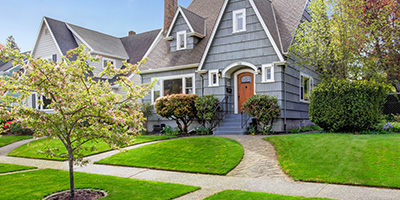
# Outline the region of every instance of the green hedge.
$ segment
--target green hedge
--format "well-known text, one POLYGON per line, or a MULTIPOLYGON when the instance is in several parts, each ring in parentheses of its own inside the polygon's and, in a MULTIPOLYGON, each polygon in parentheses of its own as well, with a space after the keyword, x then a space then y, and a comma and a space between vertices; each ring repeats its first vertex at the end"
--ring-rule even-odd
POLYGON ((309 113, 311 121, 327 131, 342 132, 356 132, 369 129, 377 123, 382 112, 382 107, 385 101, 388 90, 388 86, 383 84, 372 81, 358 80, 359 81, 339 80, 334 80, 336 79, 320 84, 312 90, 310 100, 309 113))

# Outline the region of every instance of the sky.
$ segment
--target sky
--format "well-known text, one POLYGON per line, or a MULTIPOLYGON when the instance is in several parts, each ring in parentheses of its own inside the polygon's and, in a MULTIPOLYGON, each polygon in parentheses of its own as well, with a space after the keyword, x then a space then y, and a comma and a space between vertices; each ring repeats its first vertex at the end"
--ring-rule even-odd
MULTIPOLYGON (((139 33, 162 28, 163 26, 164 0, 0 0, 0 43, 4 44, 8 36, 13 35, 22 52, 29 51, 33 48, 39 29, 42 19, 45 16, 79 26, 114 36, 121 37, 127 36, 129 31, 132 30, 139 33)), ((178 4, 186 9, 193 0, 178 0, 178 4)))

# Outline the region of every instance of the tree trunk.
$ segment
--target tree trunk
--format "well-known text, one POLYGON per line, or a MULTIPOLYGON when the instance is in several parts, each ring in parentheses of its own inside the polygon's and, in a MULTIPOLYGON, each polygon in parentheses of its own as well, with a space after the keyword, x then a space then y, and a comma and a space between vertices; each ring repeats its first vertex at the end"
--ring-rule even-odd
POLYGON ((74 199, 75 192, 74 181, 74 174, 73 163, 74 165, 73 156, 73 152, 71 148, 72 147, 68 148, 68 156, 69 168, 70 184, 70 195, 71 199, 74 199))

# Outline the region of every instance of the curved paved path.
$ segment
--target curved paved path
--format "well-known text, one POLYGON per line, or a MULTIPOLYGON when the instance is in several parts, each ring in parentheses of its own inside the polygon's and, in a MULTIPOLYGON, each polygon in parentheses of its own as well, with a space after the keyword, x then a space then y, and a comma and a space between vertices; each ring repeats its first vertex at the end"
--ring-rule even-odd
POLYGON ((239 165, 226 175, 228 176, 241 177, 253 178, 270 179, 275 180, 292 181, 282 170, 279 164, 276 151, 273 145, 262 139, 266 136, 259 136, 237 135, 233 135, 231 136, 223 136, 236 140, 243 146, 244 150, 244 155, 242 160, 239 165))
MULTIPOLYGON (((138 179, 190 185, 201 187, 202 189, 178 198, 180 200, 199 200, 221 191, 229 189, 259 192, 265 192, 278 194, 311 197, 318 197, 349 200, 361 200, 400 199, 400 190, 340 185, 314 183, 294 182, 283 175, 280 169, 276 165, 276 154, 272 147, 259 136, 225 136, 239 141, 245 149, 243 162, 239 165, 226 176, 222 176, 198 174, 146 169, 141 168, 110 166, 90 164, 84 167, 76 167, 75 171, 138 179), (257 166, 249 170, 253 172, 245 171, 246 167, 251 167, 252 163, 257 166), (264 150, 270 153, 265 154, 264 150)), ((61 162, 19 158, 0 156, 0 163, 18 164, 46 168, 62 169, 67 170, 67 162, 61 162)), ((103 158, 119 152, 120 151, 112 151, 90 157, 91 161, 103 158)), ((147 144, 142 144, 128 148, 136 148, 147 144)))

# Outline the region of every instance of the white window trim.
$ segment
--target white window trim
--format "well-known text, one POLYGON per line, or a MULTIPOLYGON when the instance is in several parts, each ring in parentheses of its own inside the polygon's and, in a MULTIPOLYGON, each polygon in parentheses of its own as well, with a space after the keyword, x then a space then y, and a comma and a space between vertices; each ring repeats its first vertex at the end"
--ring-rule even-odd
POLYGON ((262 82, 265 83, 270 83, 275 82, 274 77, 274 65, 272 64, 265 64, 263 65, 262 66, 262 82), (268 67, 269 68, 271 69, 271 79, 268 80, 266 75, 268 67))
POLYGON ((178 50, 182 50, 187 49, 187 36, 186 29, 185 31, 181 31, 177 32, 176 41, 176 49, 178 50), (180 40, 179 42, 180 37, 178 36, 183 35, 184 41, 184 46, 182 49, 179 44, 180 44, 180 40))
POLYGON ((218 69, 214 70, 209 70, 208 74, 208 78, 209 82, 208 87, 218 87, 219 85, 219 79, 218 75, 219 71, 218 69), (213 74, 216 74, 216 84, 213 84, 212 77, 213 74))
MULTIPOLYGON (((32 96, 34 93, 36 97, 35 101, 36 107, 33 109, 36 109, 40 111, 43 111, 47 113, 50 113, 54 111, 54 109, 43 109, 43 104, 39 105, 38 100, 39 97, 43 103, 43 95, 40 94, 39 96, 38 93, 34 92, 31 95, 31 99, 32 97, 32 96)), ((33 108, 33 105, 30 106, 33 108)))
MULTIPOLYGON (((171 76, 157 77, 153 77, 152 80, 153 80, 156 78, 160 83, 160 97, 163 97, 164 95, 164 80, 182 79, 182 94, 185 94, 186 92, 186 83, 185 79, 188 78, 192 78, 193 94, 196 94, 195 75, 194 73, 192 74, 188 74, 171 76)), ((152 88, 151 97, 151 102, 153 105, 156 99, 154 97, 154 87, 152 88)))
MULTIPOLYGON (((307 100, 301 99, 301 95, 302 91, 301 90, 301 77, 303 77, 301 76, 306 77, 310 79, 309 92, 310 95, 313 88, 313 85, 312 85, 314 82, 313 77, 307 74, 300 72, 299 83, 299 101, 305 103, 310 103, 310 100, 307 100)), ((304 97, 304 94, 303 95, 304 97)))
POLYGON ((247 22, 246 21, 246 9, 239 9, 241 10, 237 10, 233 11, 232 19, 233 23, 233 33, 243 32, 246 31, 247 22), (238 29, 237 25, 238 25, 237 17, 236 19, 237 14, 243 14, 243 29, 239 30, 238 29))
POLYGON ((102 60, 102 67, 104 70, 107 65, 104 64, 105 61, 108 61, 113 63, 115 68, 116 66, 116 60, 114 59, 103 57, 102 60))

